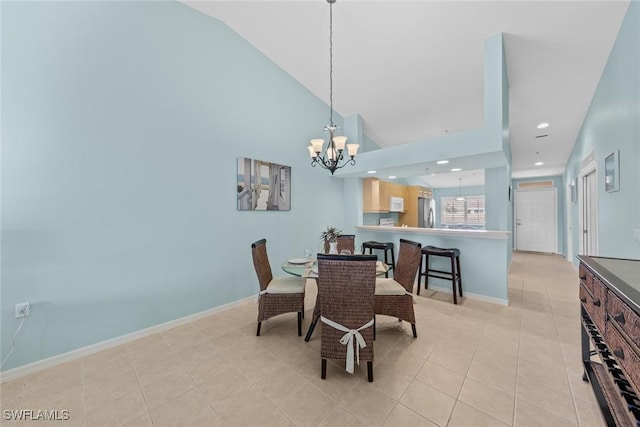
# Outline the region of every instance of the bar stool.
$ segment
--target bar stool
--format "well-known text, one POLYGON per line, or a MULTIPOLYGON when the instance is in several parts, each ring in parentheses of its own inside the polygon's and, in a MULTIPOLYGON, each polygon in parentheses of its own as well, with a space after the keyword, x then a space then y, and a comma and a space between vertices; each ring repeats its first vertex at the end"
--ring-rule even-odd
POLYGON ((362 243, 362 253, 365 254, 366 249, 369 249, 369 254, 372 254, 374 249, 384 251, 384 262, 388 268, 385 277, 389 278, 389 272, 395 268, 395 264, 394 245, 392 242, 384 242, 368 241, 362 243), (389 251, 390 253, 391 262, 389 262, 389 251))
POLYGON ((425 281, 425 289, 428 289, 428 277, 433 277, 452 281, 453 295, 454 304, 457 304, 457 299, 456 284, 458 287, 459 296, 463 297, 462 288, 462 284, 460 268, 460 251, 456 248, 440 248, 432 246, 426 246, 421 250, 422 256, 420 264, 418 285, 417 288, 417 293, 419 296, 422 278, 424 277, 425 281), (450 258, 451 266, 451 271, 446 271, 431 269, 429 267, 429 256, 437 256, 450 258), (423 271, 423 261, 426 266, 423 271))

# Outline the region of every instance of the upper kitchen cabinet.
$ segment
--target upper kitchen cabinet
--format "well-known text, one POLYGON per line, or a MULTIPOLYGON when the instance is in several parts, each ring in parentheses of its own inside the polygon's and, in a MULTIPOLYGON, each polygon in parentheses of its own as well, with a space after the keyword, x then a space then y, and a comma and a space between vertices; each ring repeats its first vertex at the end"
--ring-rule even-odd
POLYGON ((365 178, 363 181, 363 210, 365 213, 386 212, 390 212, 390 201, 392 197, 405 199, 407 195, 405 186, 386 181, 382 181, 377 178, 365 178))

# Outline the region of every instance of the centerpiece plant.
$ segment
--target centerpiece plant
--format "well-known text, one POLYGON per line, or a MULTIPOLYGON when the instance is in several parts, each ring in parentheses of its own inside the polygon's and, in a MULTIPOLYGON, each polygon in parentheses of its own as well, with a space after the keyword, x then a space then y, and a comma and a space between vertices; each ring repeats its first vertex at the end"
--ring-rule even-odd
POLYGON ((328 226, 327 229, 320 234, 320 241, 324 241, 325 252, 333 253, 337 253, 337 238, 342 234, 341 230, 335 227, 328 226))

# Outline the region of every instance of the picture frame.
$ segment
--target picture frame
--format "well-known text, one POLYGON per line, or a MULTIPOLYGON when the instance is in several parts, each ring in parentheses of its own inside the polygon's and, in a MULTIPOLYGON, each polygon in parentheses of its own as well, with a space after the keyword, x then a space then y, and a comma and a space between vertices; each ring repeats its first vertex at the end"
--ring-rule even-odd
POLYGON ((619 152, 620 151, 616 150, 605 157, 604 162, 604 183, 606 192, 612 192, 619 191, 619 152))
POLYGON ((291 167, 276 163, 238 156, 237 163, 237 210, 248 211, 291 211, 291 167))

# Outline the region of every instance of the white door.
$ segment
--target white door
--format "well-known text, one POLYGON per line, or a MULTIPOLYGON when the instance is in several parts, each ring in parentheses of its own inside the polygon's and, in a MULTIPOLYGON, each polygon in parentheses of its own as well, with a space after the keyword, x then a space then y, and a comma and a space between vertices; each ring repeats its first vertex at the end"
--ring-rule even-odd
POLYGON ((546 189, 526 190, 517 190, 516 195, 516 249, 524 251, 545 252, 551 253, 556 252, 557 242, 557 227, 556 220, 557 216, 556 205, 556 188, 544 188, 546 189))
POLYGON ((593 171, 582 177, 582 219, 581 223, 582 227, 582 239, 581 244, 582 250, 582 254, 587 255, 597 255, 597 185, 596 172, 593 171))
POLYGON ((567 235, 565 244, 566 246, 567 260, 571 262, 573 259, 573 214, 572 216, 573 208, 573 203, 576 199, 575 194, 576 189, 575 186, 575 180, 573 180, 566 186, 566 206, 565 211, 566 237, 567 235))

